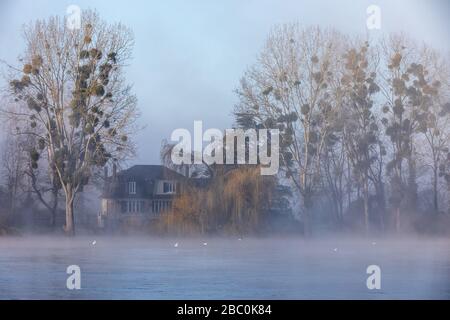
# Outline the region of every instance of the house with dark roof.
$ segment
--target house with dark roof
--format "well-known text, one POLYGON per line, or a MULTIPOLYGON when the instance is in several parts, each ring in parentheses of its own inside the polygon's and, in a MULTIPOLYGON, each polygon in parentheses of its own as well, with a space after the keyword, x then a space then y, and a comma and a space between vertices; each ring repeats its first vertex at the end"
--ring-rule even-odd
POLYGON ((161 165, 136 165, 128 169, 118 172, 114 165, 112 176, 108 176, 107 171, 105 171, 105 183, 103 192, 101 198, 101 209, 98 218, 98 227, 105 229, 116 229, 125 224, 130 225, 142 225, 158 218, 158 217, 171 209, 174 196, 180 191, 183 183, 187 178, 183 175, 161 165))

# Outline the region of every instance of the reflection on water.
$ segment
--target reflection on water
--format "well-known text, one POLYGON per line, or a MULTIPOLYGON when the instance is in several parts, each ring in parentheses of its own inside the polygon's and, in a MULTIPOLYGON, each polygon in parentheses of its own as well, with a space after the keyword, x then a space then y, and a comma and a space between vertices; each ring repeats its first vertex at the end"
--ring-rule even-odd
POLYGON ((450 239, 399 239, 395 240, 349 239, 304 240, 300 239, 219 239, 197 240, 136 238, 82 237, 74 239, 33 237, 35 238, 0 238, 0 299, 311 299, 315 298, 334 299, 381 299, 396 298, 427 299, 431 298, 450 299, 450 239), (66 287, 66 268, 70 265, 80 265, 82 290, 69 291, 66 287), (373 264, 379 265, 381 269, 381 290, 368 290, 366 286, 366 267, 373 264))

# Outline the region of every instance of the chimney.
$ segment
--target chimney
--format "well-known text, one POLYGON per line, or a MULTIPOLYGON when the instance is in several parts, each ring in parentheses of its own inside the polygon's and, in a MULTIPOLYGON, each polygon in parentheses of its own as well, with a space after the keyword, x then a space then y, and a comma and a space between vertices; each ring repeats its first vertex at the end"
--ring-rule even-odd
POLYGON ((186 164, 185 167, 185 177, 189 178, 190 176, 190 171, 189 173, 190 169, 189 171, 189 165, 186 164))
POLYGON ((106 181, 108 177, 108 168, 106 165, 104 168, 104 180, 106 181))
POLYGON ((116 178, 117 174, 117 167, 116 163, 113 163, 113 178, 116 178))

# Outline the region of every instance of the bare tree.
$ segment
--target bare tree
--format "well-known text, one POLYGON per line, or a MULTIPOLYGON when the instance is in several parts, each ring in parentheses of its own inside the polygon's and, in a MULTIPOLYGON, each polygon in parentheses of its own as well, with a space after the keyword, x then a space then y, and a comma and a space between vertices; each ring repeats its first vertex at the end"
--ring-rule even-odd
POLYGON ((35 162, 31 159, 25 169, 24 174, 29 177, 30 191, 35 194, 40 203, 49 211, 51 219, 50 220, 50 226, 54 229, 56 226, 57 213, 61 188, 61 184, 54 167, 46 166, 47 170, 43 173, 36 166, 35 162))
POLYGON ((303 210, 302 214, 306 233, 310 233, 311 211, 314 197, 321 184, 321 159, 323 148, 333 132, 330 120, 337 111, 342 101, 342 92, 336 89, 336 71, 342 56, 342 50, 345 40, 340 34, 332 30, 321 30, 317 27, 301 29, 296 23, 275 28, 269 36, 266 44, 258 59, 257 63, 246 72, 237 91, 240 101, 234 112, 238 123, 253 122, 259 127, 280 129, 281 133, 280 147, 281 151, 280 157, 288 176, 301 195, 303 210))
POLYGON ((386 116, 381 120, 386 128, 386 134, 389 138, 391 143, 391 159, 387 164, 387 170, 391 178, 391 196, 390 200, 395 212, 396 229, 399 230, 401 225, 401 210, 402 206, 409 211, 415 211, 417 207, 417 140, 419 133, 426 131, 428 114, 432 99, 436 92, 430 83, 430 79, 421 57, 419 48, 403 35, 393 35, 381 44, 386 65, 386 71, 381 73, 384 83, 381 87, 385 100, 383 111, 386 116))
POLYGON ((125 83, 124 68, 131 55, 133 38, 130 30, 121 24, 110 25, 100 19, 96 12, 84 11, 81 18, 81 29, 70 29, 63 18, 53 17, 45 21, 38 21, 25 27, 24 34, 26 50, 21 60, 23 66, 10 81, 11 90, 16 102, 13 109, 6 110, 10 116, 19 118, 35 130, 31 131, 23 126, 21 134, 32 134, 36 136, 37 145, 30 153, 35 169, 42 153, 46 153, 50 170, 55 172, 65 196, 66 217, 65 230, 67 234, 73 235, 75 231, 74 222, 74 200, 77 194, 89 180, 95 167, 103 167, 109 161, 119 160, 133 152, 133 146, 128 136, 133 133, 132 125, 137 113, 135 96, 131 94, 131 87, 125 83))
POLYGON ((425 165, 431 169, 432 173, 433 208, 435 213, 439 213, 439 180, 440 166, 445 164, 450 142, 450 67, 448 59, 444 59, 438 52, 428 47, 424 47, 421 53, 427 73, 427 83, 423 91, 430 96, 427 116, 422 127, 419 152, 422 152, 422 156, 425 160, 425 165))
MULTIPOLYGON (((334 128, 336 140, 331 141, 327 143, 323 153, 322 162, 323 189, 333 205, 332 208, 336 221, 339 227, 342 227, 344 220, 344 213, 345 197, 347 190, 347 184, 352 177, 347 173, 346 166, 348 159, 345 149, 345 141, 342 132, 342 128, 334 128)), ((343 119, 335 119, 335 126, 343 119)))
POLYGON ((24 173, 26 169, 27 161, 24 150, 24 143, 26 142, 8 128, 6 128, 5 135, 2 148, 1 149, 2 153, 1 157, 2 173, 4 179, 9 202, 8 205, 8 211, 10 216, 14 216, 18 207, 19 201, 23 194, 21 191, 26 183, 24 177, 24 173))
POLYGON ((376 74, 373 64, 371 67, 368 54, 369 46, 367 42, 359 48, 353 48, 347 51, 345 55, 345 70, 342 81, 346 95, 346 110, 347 118, 344 129, 345 145, 348 157, 352 164, 353 170, 356 180, 362 189, 363 194, 364 212, 364 223, 367 234, 369 230, 369 196, 370 170, 378 156, 378 144, 379 146, 377 121, 374 111, 374 96, 380 89, 376 81, 376 74))

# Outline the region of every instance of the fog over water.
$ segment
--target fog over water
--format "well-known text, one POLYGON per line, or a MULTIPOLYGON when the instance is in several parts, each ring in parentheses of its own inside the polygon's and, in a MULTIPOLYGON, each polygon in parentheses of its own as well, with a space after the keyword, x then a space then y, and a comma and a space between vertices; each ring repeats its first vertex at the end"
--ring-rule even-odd
POLYGON ((332 299, 377 299, 398 298, 421 299, 450 299, 450 239, 408 238, 389 239, 353 238, 331 238, 316 240, 274 238, 254 239, 223 238, 207 239, 168 239, 84 236, 74 238, 42 237, 0 238, 0 299, 208 299, 311 299, 315 298, 332 299), (70 265, 78 265, 81 269, 81 290, 67 290, 66 285, 66 268, 70 265), (381 269, 381 290, 368 290, 366 284, 366 268, 370 265, 378 265, 381 269))

